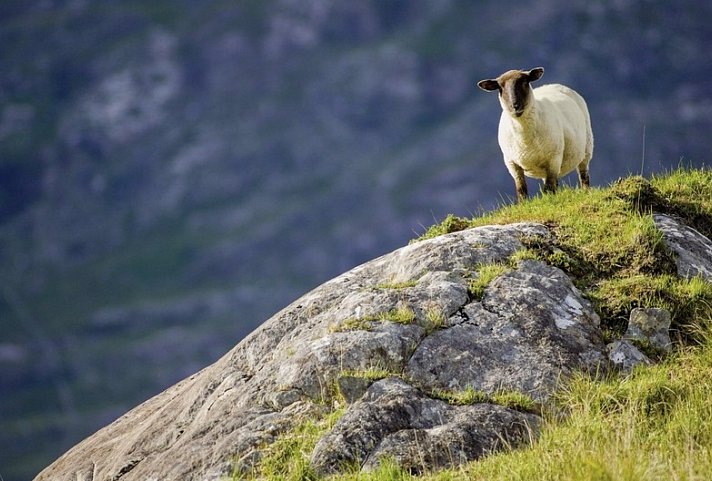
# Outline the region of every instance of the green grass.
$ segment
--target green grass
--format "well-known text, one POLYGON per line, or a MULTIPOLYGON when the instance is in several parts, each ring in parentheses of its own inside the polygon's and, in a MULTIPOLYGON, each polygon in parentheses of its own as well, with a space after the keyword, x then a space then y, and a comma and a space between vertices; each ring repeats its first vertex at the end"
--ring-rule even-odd
POLYGON ((447 317, 445 313, 441 307, 432 306, 427 308, 425 312, 425 316, 427 321, 425 327, 428 334, 429 334, 436 330, 441 329, 445 327, 447 322, 447 317))
POLYGON ((528 412, 538 412, 539 408, 531 397, 525 394, 515 391, 503 390, 490 394, 469 387, 461 391, 435 390, 430 393, 431 397, 445 401, 453 405, 469 405, 477 403, 486 403, 495 404, 519 411, 528 412))
POLYGON ((330 326, 330 332, 341 332, 355 330, 371 330, 373 327, 373 323, 386 321, 401 324, 412 324, 416 318, 415 312, 410 307, 397 307, 397 308, 371 315, 358 318, 350 318, 343 321, 341 323, 330 326))
POLYGON ((375 381, 390 377, 400 377, 401 373, 377 367, 370 367, 363 370, 345 370, 340 373, 340 376, 345 377, 352 377, 375 381))
POLYGON ((471 279, 468 285, 468 291, 471 297, 476 300, 481 300, 484 294, 485 289, 493 279, 511 270, 511 268, 503 264, 495 263, 491 264, 485 264, 478 266, 475 277, 471 279))
POLYGON ((378 284, 374 287, 377 289, 393 289, 398 290, 413 287, 417 285, 417 280, 410 280, 412 281, 398 282, 394 282, 378 284))
MULTIPOLYGON (((559 410, 546 415, 540 438, 529 448, 500 453, 459 467, 414 477, 391 463, 386 463, 377 470, 369 473, 351 472, 329 478, 333 481, 402 481, 406 480, 439 481, 494 480, 501 481, 540 480, 565 481, 660 481, 675 480, 698 481, 707 480, 712 469, 712 361, 712 343, 708 341, 702 346, 678 352, 660 364, 636 369, 630 377, 614 377, 600 381, 581 375, 574 378, 554 401, 559 410)), ((268 453, 259 472, 263 479, 292 480, 308 480, 317 479, 308 467, 309 456, 318 437, 327 431, 334 422, 333 416, 320 422, 308 421, 292 433, 281 438, 268 453)), ((450 394, 454 404, 464 404, 485 400, 486 396, 473 393, 450 394)))
POLYGON ((601 280, 594 289, 589 290, 588 295, 601 310, 601 314, 610 328, 618 327, 617 331, 626 326, 630 311, 637 307, 653 307, 664 308, 671 312, 671 317, 674 321, 672 336, 687 341, 694 340, 699 327, 699 319, 707 317, 712 313, 712 285, 698 276, 688 280, 666 274, 657 276, 641 274, 626 277, 601 280))
POLYGON ((261 459, 257 466, 246 473, 234 472, 232 478, 234 480, 251 480, 264 479, 280 481, 304 481, 318 479, 309 464, 309 458, 318 440, 335 425, 338 420, 343 414, 344 409, 336 409, 321 419, 305 418, 288 432, 282 435, 273 443, 263 449, 261 459))
POLYGON ((377 315, 375 320, 383 321, 387 321, 395 323, 404 324, 408 324, 412 323, 415 319, 415 313, 411 308, 407 307, 399 307, 385 313, 377 315))

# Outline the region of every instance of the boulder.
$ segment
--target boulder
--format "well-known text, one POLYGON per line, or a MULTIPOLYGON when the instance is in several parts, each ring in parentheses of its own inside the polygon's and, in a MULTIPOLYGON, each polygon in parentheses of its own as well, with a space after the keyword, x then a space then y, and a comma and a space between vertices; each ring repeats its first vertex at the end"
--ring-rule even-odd
POLYGON ((413 472, 459 464, 508 446, 515 447, 536 438, 540 422, 539 417, 492 404, 481 403, 464 406, 453 406, 444 401, 432 398, 400 379, 390 378, 375 382, 361 400, 353 405, 330 432, 319 441, 312 455, 312 465, 319 474, 331 474, 354 466, 372 470, 384 458, 396 461, 400 466, 413 472))
POLYGON ((492 394, 500 390, 517 391, 542 403, 573 370, 596 370, 606 357, 596 314, 563 272, 541 262, 523 261, 491 282, 480 300, 469 294, 468 286, 482 264, 505 263, 524 246, 519 239, 537 237, 542 244, 550 241, 552 235, 544 225, 525 223, 470 229, 415 243, 362 265, 318 287, 272 317, 217 362, 154 397, 71 449, 36 477, 38 481, 181 479, 186 480, 220 479, 238 469, 248 469, 260 458, 262 449, 301 420, 322 416, 337 403, 347 403, 343 419, 320 441, 312 457, 316 470, 328 471, 345 460, 370 469, 384 457, 394 458, 415 472, 422 468, 424 459, 429 466, 450 466, 510 445, 514 447, 536 435, 539 419, 534 415, 487 403, 453 407, 432 394, 439 389, 454 391, 472 389, 492 394), (374 382, 373 373, 389 378, 374 382), (346 400, 337 395, 340 388, 346 392, 346 400))
POLYGON ((597 370, 605 358, 598 317, 589 303, 561 270, 536 261, 523 261, 517 268, 497 278, 486 289, 482 302, 469 302, 455 319, 462 319, 458 324, 434 333, 421 342, 408 363, 405 375, 423 389, 463 390, 469 387, 488 393, 504 389, 522 392, 541 402, 545 401, 555 389, 563 374, 568 374, 573 370, 597 370))

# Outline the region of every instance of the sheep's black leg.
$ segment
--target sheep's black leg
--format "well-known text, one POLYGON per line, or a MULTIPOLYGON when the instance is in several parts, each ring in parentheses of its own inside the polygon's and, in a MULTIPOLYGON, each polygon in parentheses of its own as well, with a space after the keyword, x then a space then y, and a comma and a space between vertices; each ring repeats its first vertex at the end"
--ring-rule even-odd
POLYGON ((522 168, 515 164, 512 164, 512 168, 510 171, 514 179, 517 197, 517 201, 520 202, 528 198, 528 192, 527 185, 524 172, 522 168))
POLYGON ((556 174, 551 173, 547 173, 547 175, 544 181, 544 192, 555 193, 558 186, 558 178, 556 174))
POLYGON ((588 188, 590 183, 588 168, 586 167, 579 166, 578 170, 579 176, 580 186, 584 188, 588 188))

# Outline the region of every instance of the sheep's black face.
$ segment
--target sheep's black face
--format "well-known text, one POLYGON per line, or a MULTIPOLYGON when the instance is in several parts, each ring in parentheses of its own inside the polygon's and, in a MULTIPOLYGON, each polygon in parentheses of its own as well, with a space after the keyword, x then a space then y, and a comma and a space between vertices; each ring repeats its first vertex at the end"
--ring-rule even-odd
POLYGON ((530 82, 537 80, 543 75, 543 68, 539 67, 529 71, 515 70, 511 70, 503 74, 496 79, 483 80, 478 83, 479 87, 487 91, 498 91, 502 108, 515 117, 521 117, 526 111, 531 101, 532 90, 530 86, 530 82))
POLYGON ((507 80, 502 87, 500 91, 500 95, 502 102, 513 116, 519 117, 523 114, 529 103, 529 98, 531 94, 531 89, 528 78, 523 76, 519 76, 507 80))

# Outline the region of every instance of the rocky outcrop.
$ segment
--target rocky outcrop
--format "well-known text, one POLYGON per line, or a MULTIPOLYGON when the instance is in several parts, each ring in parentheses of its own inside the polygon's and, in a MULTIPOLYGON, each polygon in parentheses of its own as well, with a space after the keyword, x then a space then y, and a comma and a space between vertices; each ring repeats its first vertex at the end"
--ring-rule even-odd
MULTIPOLYGON (((636 342, 661 351, 670 349, 670 313, 660 309, 634 309, 624 339, 604 346, 597 314, 563 271, 538 260, 513 261, 525 242, 546 246, 554 241, 548 228, 540 224, 524 223, 471 229, 412 244, 356 268, 318 287, 277 314, 213 365, 159 394, 73 448, 41 473, 36 480, 69 480, 218 479, 237 470, 248 470, 260 460, 262 449, 303 419, 323 416, 340 404, 345 411, 332 430, 321 437, 310 457, 315 473, 326 474, 346 468, 374 469, 386 457, 413 472, 459 464, 504 448, 517 447, 536 438, 541 420, 532 407, 546 403, 561 381, 575 371, 602 371, 613 365, 625 372, 650 361, 636 346, 636 342), (529 407, 498 401, 504 394, 530 400, 529 407), (485 283, 485 272, 496 266, 497 276, 485 283)), ((712 271, 712 250, 707 239, 671 217, 656 215, 655 220, 675 255, 680 276, 707 275, 712 271)))
POLYGON ((550 230, 536 223, 474 228, 413 244, 354 269, 313 290, 273 317, 216 363, 143 404, 73 448, 39 475, 36 480, 70 480, 217 479, 237 468, 247 469, 260 457, 260 449, 305 416, 320 416, 338 399, 337 388, 344 388, 349 405, 335 428, 320 441, 312 457, 315 470, 326 473, 346 462, 372 469, 385 455, 418 472, 426 461, 430 467, 457 464, 492 451, 529 441, 537 433, 538 416, 495 404, 487 397, 503 391, 523 393, 538 402, 545 402, 561 380, 574 370, 600 370, 606 354, 595 311, 562 271, 538 261, 510 262, 510 257, 522 248, 521 237, 549 242, 550 230), (510 265, 485 288, 482 298, 473 296, 468 285, 479 277, 482 265, 510 265), (456 407, 438 398, 437 392, 455 393, 468 389, 483 395, 478 403, 456 407), (382 372, 385 379, 375 382, 362 373, 382 372))
POLYGON ((712 283, 712 241, 696 230, 686 225, 679 220, 671 216, 662 214, 655 214, 653 218, 658 229, 663 233, 664 239, 669 248, 675 252, 678 275, 689 278, 698 275, 707 281, 712 283))
POLYGON ((389 458, 412 472, 420 472, 436 466, 448 466, 476 458, 506 446, 517 446, 535 437, 538 431, 539 421, 537 416, 490 404, 482 403, 466 406, 453 406, 441 400, 433 399, 400 379, 389 378, 374 383, 361 400, 351 406, 332 431, 319 441, 312 456, 312 464, 319 473, 327 474, 352 466, 363 465, 364 469, 372 469, 382 458, 389 458))

